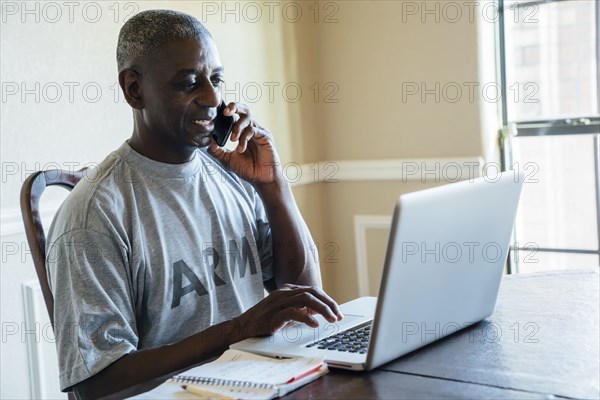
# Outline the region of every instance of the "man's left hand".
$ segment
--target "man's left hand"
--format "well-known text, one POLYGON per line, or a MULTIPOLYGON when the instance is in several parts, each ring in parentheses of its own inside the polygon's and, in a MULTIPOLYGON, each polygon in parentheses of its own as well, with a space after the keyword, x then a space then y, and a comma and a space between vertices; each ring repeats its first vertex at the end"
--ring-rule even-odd
POLYGON ((227 168, 231 170, 243 179, 256 184, 264 184, 272 182, 281 176, 279 157, 276 150, 272 136, 269 131, 261 126, 253 117, 247 105, 232 102, 228 104, 224 111, 225 116, 238 116, 233 126, 230 140, 239 142, 234 151, 218 146, 213 137, 208 151, 227 168))

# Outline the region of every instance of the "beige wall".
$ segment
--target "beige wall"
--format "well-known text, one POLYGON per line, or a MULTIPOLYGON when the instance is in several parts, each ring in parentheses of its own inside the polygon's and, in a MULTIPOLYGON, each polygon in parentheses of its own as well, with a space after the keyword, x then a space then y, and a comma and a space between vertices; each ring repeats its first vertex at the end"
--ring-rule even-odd
POLYGON ((406 104, 402 102, 402 84, 426 82, 430 88, 436 83, 477 81, 477 26, 473 23, 458 24, 422 23, 420 19, 411 18, 402 24, 402 2, 364 2, 340 3, 339 23, 319 25, 320 79, 336 81, 340 87, 340 102, 324 109, 325 157, 329 159, 367 159, 416 157, 462 156, 480 153, 480 142, 478 126, 479 116, 477 104, 460 101, 453 104, 442 100, 437 104, 430 95, 423 104, 418 96, 411 96, 406 104))
MULTIPOLYGON (((229 9, 239 7, 237 14, 207 13, 207 6, 221 8, 223 2, 141 2, 119 3, 118 18, 111 2, 99 2, 103 16, 93 23, 82 18, 83 2, 76 10, 73 23, 69 22, 66 7, 61 20, 51 24, 39 10, 37 23, 34 16, 2 11, 1 38, 1 77, 4 89, 25 83, 29 89, 39 82, 40 102, 30 94, 21 99, 22 92, 3 98, 0 122, 2 170, 2 223, 1 314, 3 323, 22 324, 24 320, 21 282, 36 279, 20 225, 18 193, 24 177, 35 169, 96 164, 128 137, 132 127, 130 111, 125 103, 114 101, 116 77, 114 54, 118 32, 128 11, 167 7, 188 12, 204 20, 217 42, 226 71, 226 99, 246 101, 262 123, 273 132, 285 166, 304 166, 304 174, 311 174, 316 162, 397 159, 435 159, 441 157, 494 157, 495 104, 482 102, 478 95, 471 102, 466 95, 454 103, 443 98, 437 103, 431 94, 422 102, 418 94, 403 101, 401 88, 408 83, 444 84, 455 83, 466 91, 465 82, 493 82, 493 25, 464 17, 455 24, 430 17, 423 23, 419 15, 406 15, 406 5, 399 1, 358 1, 320 2, 317 23, 313 2, 294 3, 302 9, 302 18, 297 22, 283 16, 284 3, 279 3, 270 21, 267 5, 257 1, 263 17, 253 23, 242 10, 248 2, 227 2, 229 9), (96 103, 85 99, 81 89, 86 83, 100 86, 102 94, 96 103), (60 86, 64 92, 60 102, 51 102, 41 88, 48 84, 60 86), (285 85, 302 88, 302 97, 296 101, 281 93, 285 85), (66 82, 77 82, 74 101, 69 101, 66 82), (249 90, 257 85, 263 91, 259 99, 249 90), (268 84, 276 85, 274 98, 269 99, 268 84), (325 23, 327 15, 338 22, 325 23)), ((326 183, 311 183, 293 186, 296 198, 319 246, 325 288, 340 302, 358 295, 353 219, 357 215, 389 216, 397 195, 434 185, 435 182, 352 180, 326 183)), ((20 331, 2 341, 0 398, 27 398, 31 397, 26 347, 27 335, 20 331)), ((376 290, 386 237, 384 229, 369 231, 366 241, 370 272, 370 291, 376 290)), ((49 212, 55 207, 56 197, 47 204, 49 212)))
MULTIPOLYGON (((321 102, 305 107, 302 116, 310 128, 295 133, 302 137, 302 161, 346 160, 421 159, 444 157, 482 157, 494 155, 493 139, 496 131, 495 104, 483 102, 476 89, 473 99, 466 95, 470 85, 495 81, 493 24, 479 18, 480 12, 475 10, 472 19, 465 16, 469 10, 463 7, 464 18, 452 24, 453 15, 443 13, 440 7, 439 23, 430 14, 423 23, 420 12, 413 16, 402 1, 340 2, 335 23, 299 23, 294 25, 299 63, 298 78, 304 82, 334 83, 339 90, 335 96, 336 103, 321 102), (437 81, 440 87, 438 101, 432 93, 421 99, 420 94, 403 96, 403 89, 412 83, 434 89, 437 81), (456 99, 456 92, 443 92, 443 87, 448 84, 461 87, 464 96, 456 99), (483 31, 486 38, 479 39, 483 31)), ((322 244, 333 243, 339 250, 334 262, 323 259, 333 248, 326 250, 321 246, 322 268, 326 289, 339 301, 349 300, 358 294, 353 220, 355 215, 389 215, 399 194, 421 189, 433 185, 418 181, 405 183, 385 181, 319 183, 320 189, 308 188, 296 189, 303 195, 300 202, 309 224, 322 244), (315 202, 320 195, 322 208, 319 212, 314 212, 315 202)), ((376 230, 368 233, 366 248, 373 272, 371 282, 378 279, 382 258, 377 256, 385 246, 386 236, 376 230)))

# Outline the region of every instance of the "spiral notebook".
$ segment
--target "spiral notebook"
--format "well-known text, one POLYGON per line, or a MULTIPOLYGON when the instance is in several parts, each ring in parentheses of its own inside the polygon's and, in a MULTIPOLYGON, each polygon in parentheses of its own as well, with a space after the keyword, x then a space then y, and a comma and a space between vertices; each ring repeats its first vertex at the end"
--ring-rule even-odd
POLYGON ((138 399, 197 399, 201 397, 210 398, 269 399, 282 396, 320 377, 328 372, 327 366, 321 357, 272 358, 238 350, 229 349, 215 361, 196 367, 175 376, 153 390, 134 397, 138 399), (188 386, 188 390, 184 390, 183 386, 188 386))

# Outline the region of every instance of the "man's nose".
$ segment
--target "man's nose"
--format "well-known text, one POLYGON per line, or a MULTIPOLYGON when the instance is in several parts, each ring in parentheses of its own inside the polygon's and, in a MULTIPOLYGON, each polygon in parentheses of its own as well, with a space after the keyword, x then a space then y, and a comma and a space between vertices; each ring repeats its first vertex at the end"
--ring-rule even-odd
POLYGON ((204 83, 196 96, 195 101, 198 105, 205 107, 216 107, 220 105, 221 101, 221 97, 220 88, 213 86, 212 82, 209 81, 204 83))

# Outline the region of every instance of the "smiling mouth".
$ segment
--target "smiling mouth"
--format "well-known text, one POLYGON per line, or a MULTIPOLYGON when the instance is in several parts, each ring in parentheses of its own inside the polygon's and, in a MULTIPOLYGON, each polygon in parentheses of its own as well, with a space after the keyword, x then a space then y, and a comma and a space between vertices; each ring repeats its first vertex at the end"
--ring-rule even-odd
POLYGON ((193 120, 192 123, 199 126, 204 127, 210 127, 211 123, 212 125, 212 120, 193 120))

